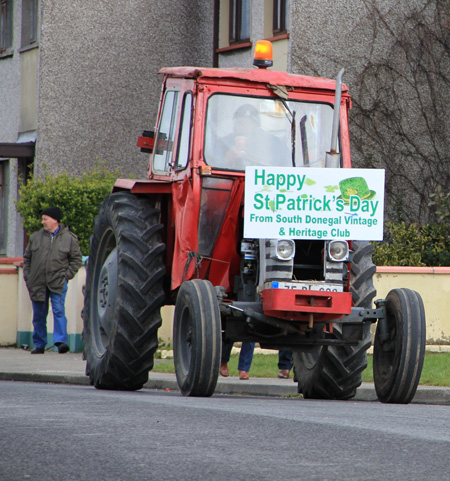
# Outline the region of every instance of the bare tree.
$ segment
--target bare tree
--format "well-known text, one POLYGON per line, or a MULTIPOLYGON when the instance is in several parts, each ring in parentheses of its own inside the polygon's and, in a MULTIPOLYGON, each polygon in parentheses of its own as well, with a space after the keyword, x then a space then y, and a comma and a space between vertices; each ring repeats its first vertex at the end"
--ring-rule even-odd
POLYGON ((425 223, 433 219, 433 211, 428 207, 429 195, 439 184, 447 191, 450 185, 450 151, 447 143, 450 139, 450 119, 448 104, 450 97, 450 0, 342 0, 338 2, 297 0, 292 6, 292 70, 297 73, 334 77, 343 66, 346 71, 344 81, 349 86, 353 101, 353 109, 350 114, 353 162, 354 167, 386 168, 386 213, 389 220, 401 220, 425 223))
POLYGON ((382 12, 375 0, 365 0, 366 7, 370 11, 373 36, 380 32, 389 37, 383 45, 390 45, 381 57, 377 51, 367 58, 364 68, 356 75, 357 93, 353 98, 353 148, 359 152, 361 167, 386 168, 386 196, 388 217, 392 220, 407 220, 425 223, 431 220, 433 214, 428 205, 430 193, 440 184, 448 191, 450 184, 450 152, 448 144, 450 137, 450 2, 446 0, 428 0, 413 8, 405 15, 402 22, 391 22, 389 11, 382 12))

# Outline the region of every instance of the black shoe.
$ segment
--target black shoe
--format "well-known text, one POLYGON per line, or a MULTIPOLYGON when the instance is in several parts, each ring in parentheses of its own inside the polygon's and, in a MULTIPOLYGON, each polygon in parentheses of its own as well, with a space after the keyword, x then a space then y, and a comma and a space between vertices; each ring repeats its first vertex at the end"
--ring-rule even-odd
POLYGON ((55 345, 58 349, 58 352, 61 354, 65 353, 69 351, 69 346, 66 344, 61 342, 59 343, 55 343, 55 345))
POLYGON ((29 353, 34 354, 44 354, 45 352, 45 348, 43 347, 36 347, 29 353))

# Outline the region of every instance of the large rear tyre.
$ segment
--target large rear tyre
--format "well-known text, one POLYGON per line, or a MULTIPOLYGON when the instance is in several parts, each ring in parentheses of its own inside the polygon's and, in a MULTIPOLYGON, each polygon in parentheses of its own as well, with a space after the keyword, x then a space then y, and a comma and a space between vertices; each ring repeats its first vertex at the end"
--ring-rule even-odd
POLYGON ((403 288, 391 290, 386 299, 386 336, 383 336, 382 321, 378 321, 374 344, 374 350, 373 369, 375 388, 378 398, 381 402, 405 404, 410 402, 414 397, 419 381, 422 370, 425 352, 426 321, 423 302, 420 295, 412 290, 403 288))
POLYGON ((183 395, 205 397, 211 396, 214 392, 218 380, 221 352, 221 321, 217 295, 211 281, 196 279, 182 284, 177 296, 174 318, 173 334, 175 370, 178 384, 183 395))
MULTIPOLYGON (((332 336, 336 339, 344 339, 357 336, 361 339, 356 344, 336 346, 320 346, 309 348, 305 350, 294 351, 293 356, 296 377, 298 382, 298 392, 303 394, 304 398, 317 399, 334 399, 345 400, 353 398, 362 381, 361 374, 367 366, 367 349, 371 346, 370 329, 370 323, 366 322, 362 327, 362 332, 355 332, 361 328, 356 327, 353 334, 347 326, 344 331, 341 326, 335 324, 332 336)), ((351 266, 351 280, 350 289, 355 307, 371 308, 376 292, 373 283, 373 278, 376 268, 372 261, 373 245, 367 242, 359 241, 352 241, 353 256, 351 266)))
POLYGON ((126 192, 109 195, 100 207, 90 242, 90 253, 85 291, 83 340, 85 345, 86 373, 94 387, 104 389, 131 390, 140 389, 148 379, 148 372, 153 368, 153 356, 158 344, 157 331, 161 323, 160 308, 164 301, 163 281, 165 270, 162 258, 165 247, 160 238, 162 226, 159 222, 160 213, 153 200, 135 196, 126 192))

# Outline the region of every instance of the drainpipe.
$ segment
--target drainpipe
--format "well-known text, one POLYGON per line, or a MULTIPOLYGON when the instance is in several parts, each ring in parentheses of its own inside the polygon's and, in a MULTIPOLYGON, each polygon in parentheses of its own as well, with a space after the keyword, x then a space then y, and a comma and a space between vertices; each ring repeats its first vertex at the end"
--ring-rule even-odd
POLYGON ((219 56, 217 52, 219 45, 219 33, 220 11, 220 0, 214 0, 214 9, 213 42, 213 67, 215 68, 219 66, 219 56))

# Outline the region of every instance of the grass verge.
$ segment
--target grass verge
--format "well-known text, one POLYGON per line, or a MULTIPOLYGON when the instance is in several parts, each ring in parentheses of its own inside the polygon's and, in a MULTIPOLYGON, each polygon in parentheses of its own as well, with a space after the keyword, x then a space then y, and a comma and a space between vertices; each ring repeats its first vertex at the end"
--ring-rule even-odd
MULTIPOLYGON (((450 387, 450 353, 426 353, 421 377, 419 383, 420 385, 441 386, 450 387)), ((368 356, 368 367, 363 373, 363 382, 373 382, 373 356, 368 356)))
MULTIPOLYGON (((420 381, 420 385, 440 386, 450 386, 450 353, 426 353, 425 358, 424 365, 420 381)), ((255 353, 250 372, 251 377, 277 378, 278 369, 277 364, 279 355, 275 354, 264 355, 255 353)), ((153 371, 160 372, 174 373, 174 365, 172 359, 155 359, 155 363, 153 371)), ((373 358, 370 354, 368 357, 368 367, 363 373, 363 382, 373 382, 373 376, 372 372, 373 366, 373 358)), ((238 355, 232 355, 229 364, 230 376, 238 376, 238 355)))

